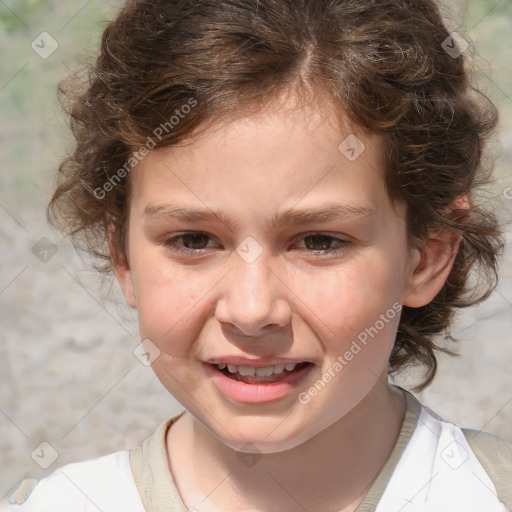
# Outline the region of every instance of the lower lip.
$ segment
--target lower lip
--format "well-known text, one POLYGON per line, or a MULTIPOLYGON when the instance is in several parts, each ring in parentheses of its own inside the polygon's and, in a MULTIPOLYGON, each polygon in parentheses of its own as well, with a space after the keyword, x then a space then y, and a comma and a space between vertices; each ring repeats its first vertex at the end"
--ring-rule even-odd
POLYGON ((227 376, 210 364, 206 364, 206 369, 213 378, 214 382, 224 395, 234 401, 243 403, 256 404, 276 401, 281 399, 290 394, 312 369, 313 365, 311 364, 300 370, 286 374, 282 378, 277 381, 268 383, 256 383, 250 384, 232 379, 227 376))

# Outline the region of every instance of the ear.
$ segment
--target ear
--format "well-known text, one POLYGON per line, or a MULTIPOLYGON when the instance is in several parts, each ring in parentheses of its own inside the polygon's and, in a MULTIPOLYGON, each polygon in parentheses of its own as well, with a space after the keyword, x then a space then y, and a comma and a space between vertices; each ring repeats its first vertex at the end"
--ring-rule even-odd
POLYGON ((122 289, 128 304, 131 308, 136 308, 136 299, 131 270, 127 261, 125 260, 123 263, 114 261, 114 271, 117 279, 122 289))
POLYGON ((120 254, 118 245, 115 239, 114 223, 110 223, 108 231, 108 242, 109 250, 111 255, 114 272, 124 294, 129 306, 136 309, 136 301, 135 292, 128 255, 120 254))
MULTIPOLYGON (((415 308, 424 306, 431 302, 443 287, 453 266, 461 241, 461 233, 453 229, 443 229, 430 235, 430 239, 424 242, 421 248, 412 250, 411 263, 407 282, 402 299, 403 305, 415 308)), ((469 214, 470 205, 467 196, 454 201, 449 213, 452 219, 463 223, 469 214)))

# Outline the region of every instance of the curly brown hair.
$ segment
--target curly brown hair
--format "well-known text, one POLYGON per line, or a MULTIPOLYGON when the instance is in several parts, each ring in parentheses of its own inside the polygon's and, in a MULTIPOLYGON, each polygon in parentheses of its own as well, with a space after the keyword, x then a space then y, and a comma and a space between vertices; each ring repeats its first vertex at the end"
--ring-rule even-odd
POLYGON ((486 139, 498 121, 495 106, 470 84, 464 55, 452 55, 443 48, 455 46, 433 0, 131 0, 103 32, 100 53, 94 65, 87 72, 85 86, 70 79, 59 86, 67 105, 76 144, 73 154, 59 165, 59 184, 49 206, 48 217, 74 238, 75 245, 100 258, 104 272, 112 269, 112 259, 106 239, 111 231, 118 256, 124 258, 130 180, 126 163, 151 139, 156 148, 177 144, 220 117, 251 111, 293 88, 317 104, 325 97, 358 126, 382 135, 387 149, 385 157, 386 186, 391 200, 406 202, 409 241, 426 240, 442 228, 457 230, 463 238, 451 272, 442 290, 426 307, 403 308, 388 373, 394 374, 413 364, 425 364, 426 372, 420 390, 430 383, 437 369, 436 351, 452 352, 434 341, 438 333, 453 341, 449 331, 456 310, 485 300, 497 283, 497 261, 503 247, 502 233, 492 212, 476 204, 476 188, 489 183, 491 170, 482 166, 482 154, 486 139), (179 123, 155 138, 155 129, 182 112, 179 123), (468 197, 469 209, 464 216, 453 207, 457 198, 468 197), (483 288, 469 278, 474 274, 485 277, 483 288), (195 108, 182 108, 193 99, 195 108))

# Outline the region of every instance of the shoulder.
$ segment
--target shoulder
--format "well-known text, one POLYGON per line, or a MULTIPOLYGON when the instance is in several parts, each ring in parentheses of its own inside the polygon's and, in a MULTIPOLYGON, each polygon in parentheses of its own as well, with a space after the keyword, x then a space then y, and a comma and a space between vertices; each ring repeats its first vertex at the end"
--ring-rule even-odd
POLYGON ((483 459, 492 459, 495 463, 508 466, 512 464, 512 444, 497 436, 487 432, 465 428, 461 428, 462 431, 466 439, 474 452, 483 459))
POLYGON ((512 444, 511 444, 495 435, 485 432, 471 429, 461 428, 465 438, 474 454, 493 482, 496 488, 498 496, 508 507, 512 509, 512 444))
POLYGON ((495 436, 482 432, 464 429, 442 418, 420 403, 413 395, 406 391, 407 410, 406 414, 408 435, 404 449, 397 464, 393 468, 393 472, 379 503, 378 512, 397 509, 405 512, 428 509, 438 512, 449 512, 454 509, 469 512, 504 512, 512 509, 512 454, 510 444, 495 436))
POLYGON ((476 503, 482 509, 494 510, 491 504, 494 496, 496 500, 496 510, 501 505, 505 505, 508 510, 512 508, 512 446, 504 440, 487 432, 462 428, 455 424, 442 418, 423 404, 418 429, 418 438, 424 437, 422 445, 426 445, 425 439, 430 439, 430 448, 434 455, 433 459, 436 476, 440 480, 444 480, 446 484, 463 489, 459 499, 474 507, 476 503))
POLYGON ((144 508, 134 482, 130 467, 130 457, 128 451, 121 451, 95 459, 66 465, 58 469, 42 480, 30 479, 23 480, 9 496, 6 503, 2 503, 0 510, 4 512, 68 512, 72 510, 78 512, 96 512, 100 509, 104 512, 112 512, 120 510, 127 512, 143 512, 144 508))

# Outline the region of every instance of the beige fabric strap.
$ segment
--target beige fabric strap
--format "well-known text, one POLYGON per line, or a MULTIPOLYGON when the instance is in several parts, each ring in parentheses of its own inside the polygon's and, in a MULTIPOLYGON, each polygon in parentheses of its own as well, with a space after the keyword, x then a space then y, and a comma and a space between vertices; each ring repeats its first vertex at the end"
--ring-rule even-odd
MULTIPOLYGON (((166 434, 172 423, 179 418, 181 414, 161 425, 155 434, 148 439, 139 447, 130 452, 130 462, 135 482, 147 512, 189 512, 182 501, 172 479, 166 453, 166 434)), ((508 508, 512 509, 512 446, 495 436, 482 432, 462 429, 473 451, 495 485, 499 498, 508 508)), ((406 412, 399 436, 389 458, 356 512, 374 512, 383 495, 397 465, 417 426, 421 412, 422 405, 412 394, 405 390, 406 412)))
POLYGON ((161 424, 157 431, 140 446, 130 451, 130 464, 135 482, 145 508, 147 512, 188 512, 187 508, 182 501, 172 479, 167 458, 166 441, 167 430, 183 413, 161 424))
POLYGON ((500 438, 492 434, 476 430, 462 428, 462 430, 473 452, 488 475, 495 485, 498 498, 504 503, 507 508, 512 510, 512 445, 500 438))
MULTIPOLYGON (((144 505, 147 512, 188 512, 187 508, 182 501, 172 479, 166 453, 166 434, 172 423, 179 418, 182 414, 163 423, 155 433, 140 446, 130 451, 130 462, 135 482, 144 505)), ((416 428, 421 411, 421 405, 412 394, 404 390, 406 402, 406 411, 402 427, 396 444, 389 458, 364 499, 355 512, 374 512, 398 463, 416 428)))
POLYGON ((34 489, 39 482, 39 479, 28 478, 23 480, 9 498, 9 503, 15 505, 22 505, 27 500, 34 489))
POLYGON ((412 394, 403 389, 406 401, 406 410, 404 419, 400 433, 395 446, 388 460, 372 485, 368 493, 355 512, 374 512, 388 484, 395 469, 413 434, 417 426, 421 411, 421 404, 412 394))

